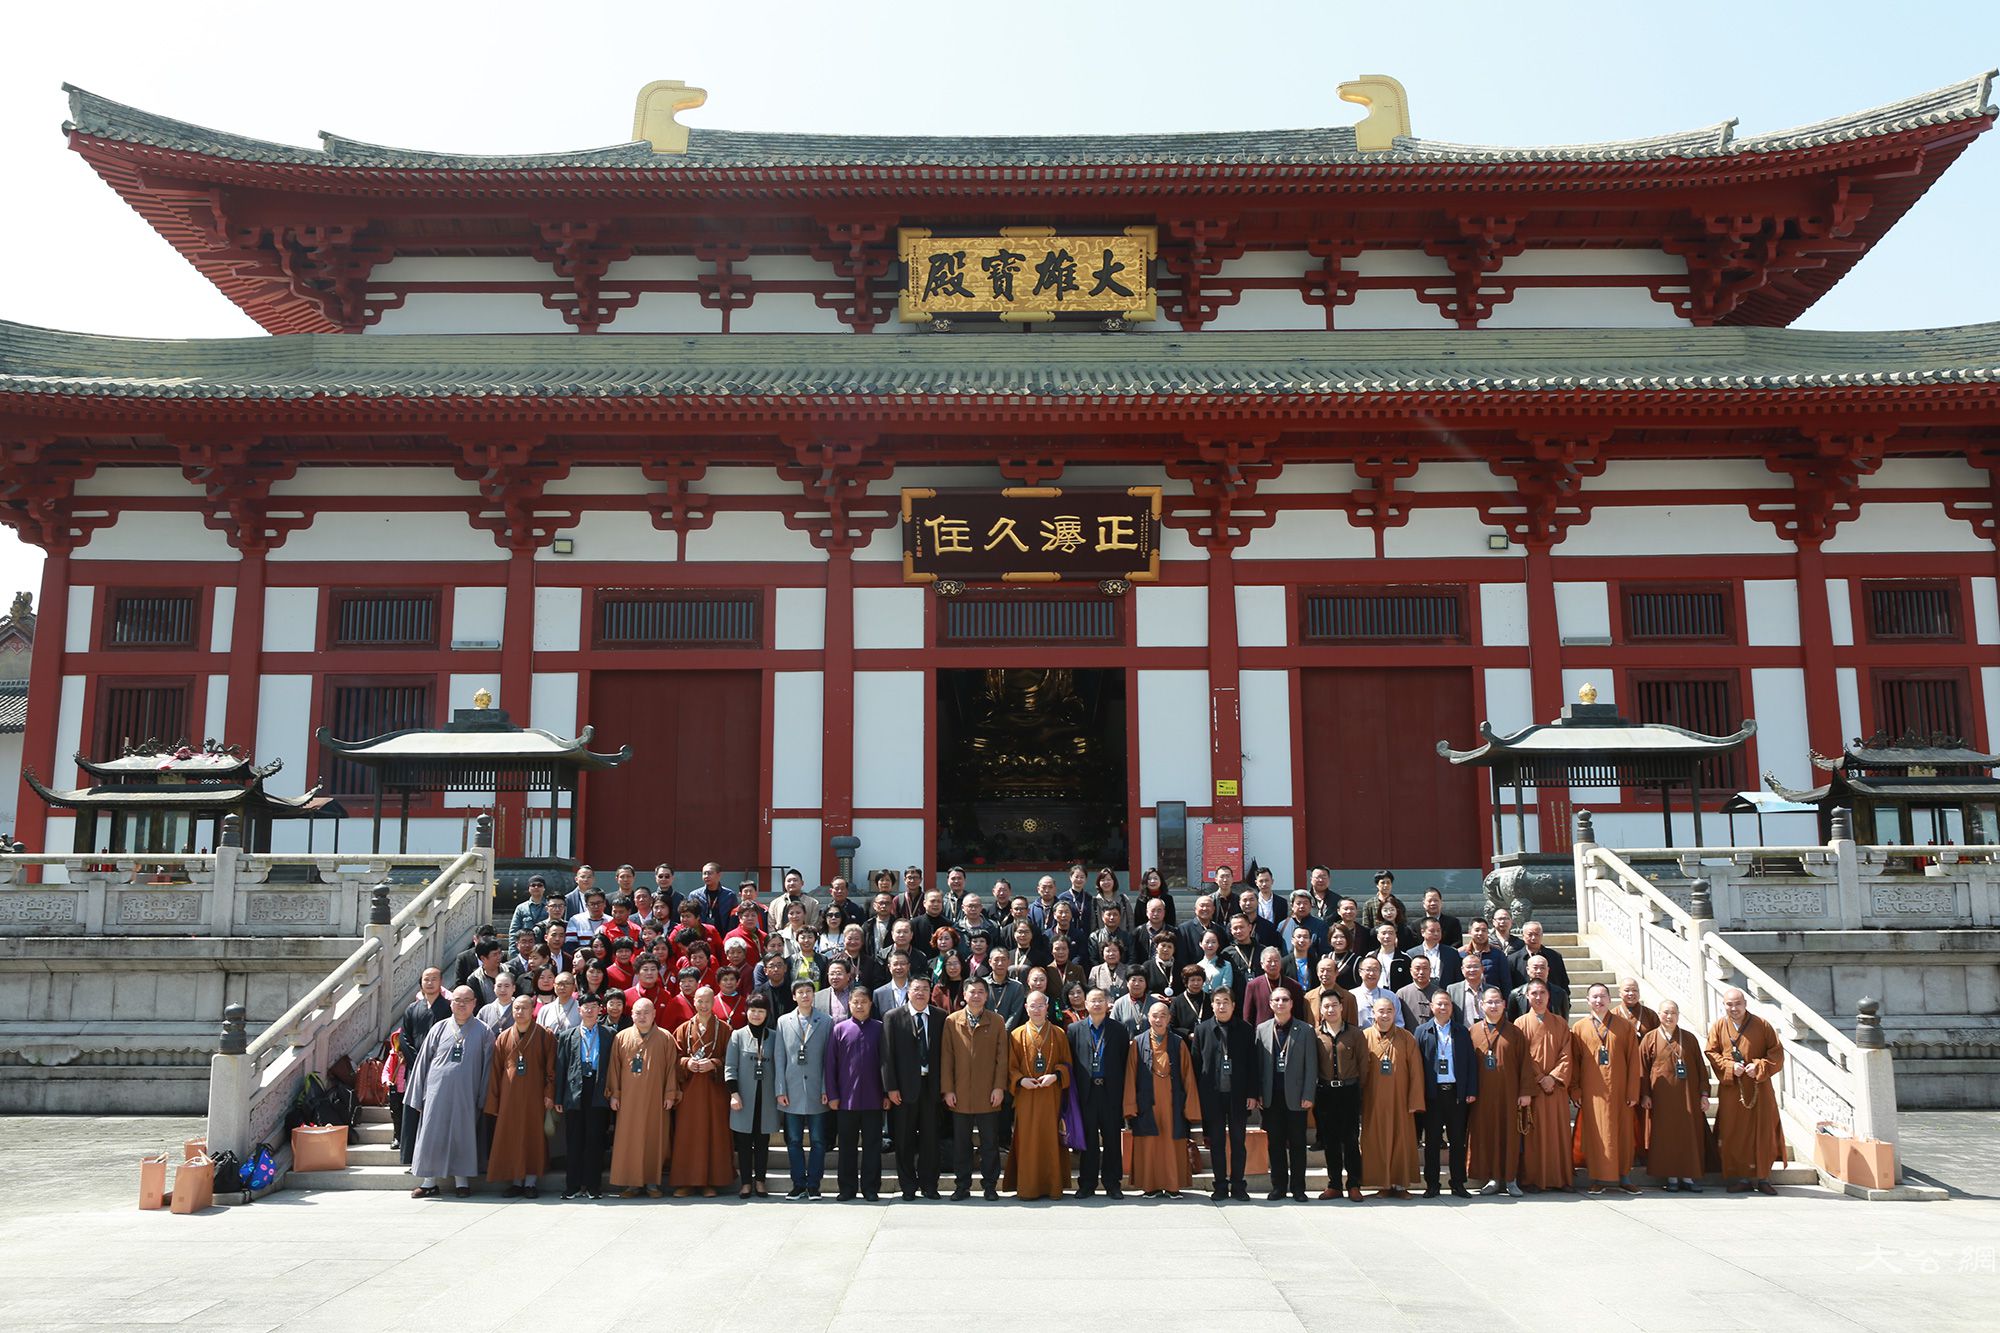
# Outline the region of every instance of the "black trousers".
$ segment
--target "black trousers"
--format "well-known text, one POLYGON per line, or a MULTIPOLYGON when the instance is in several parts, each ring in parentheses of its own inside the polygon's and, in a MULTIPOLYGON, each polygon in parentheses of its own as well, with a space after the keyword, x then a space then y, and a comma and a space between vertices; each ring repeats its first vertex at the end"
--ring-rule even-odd
POLYGON ((1427 1187, 1437 1187, 1440 1183, 1440 1156, 1448 1137, 1449 1167, 1449 1184, 1455 1188, 1464 1186, 1466 1176, 1469 1144, 1466 1131, 1467 1105, 1455 1087, 1435 1089, 1427 1103, 1423 1121, 1423 1157, 1424 1175, 1427 1187))
POLYGON ((1358 1082, 1345 1087, 1321 1083, 1315 1101, 1315 1121, 1319 1144, 1324 1156, 1329 1188, 1339 1191, 1360 1188, 1363 1170, 1360 1143, 1361 1088, 1358 1082))
POLYGON ((1001 1141, 1000 1130, 1001 1112, 997 1109, 977 1113, 951 1112, 954 1143, 954 1171, 958 1190, 970 1190, 974 1164, 973 1138, 976 1130, 979 1138, 978 1165, 982 1183, 987 1188, 996 1188, 999 1182, 1001 1141))
POLYGON ((1267 1103, 1262 1112, 1262 1125, 1266 1132, 1270 1164, 1271 1192, 1276 1193, 1296 1193, 1304 1190, 1307 1161, 1306 1109, 1293 1110, 1280 1104, 1267 1103))
POLYGON ((932 1091, 905 1097, 903 1103, 895 1109, 895 1154, 899 1183, 906 1198, 916 1192, 933 1193, 937 1192, 941 1157, 942 1116, 946 1114, 940 1098, 932 1091))
POLYGON ((762 1183, 768 1172, 769 1144, 769 1131, 758 1132, 736 1132, 733 1136, 739 1180, 741 1184, 762 1183))
POLYGON ((872 1199, 879 1194, 882 1176, 882 1128, 885 1114, 879 1109, 842 1109, 833 1112, 838 1156, 837 1175, 838 1193, 844 1198, 851 1198, 858 1193, 872 1199))
POLYGON ((568 1192, 602 1192, 608 1112, 604 1107, 585 1107, 566 1109, 563 1116, 566 1148, 565 1187, 568 1192))
POLYGON ((1123 1083, 1110 1080, 1095 1085, 1086 1074, 1080 1076, 1080 1104, 1084 1133, 1084 1144, 1079 1161, 1078 1188, 1081 1192, 1094 1191, 1101 1183, 1107 1190, 1121 1187, 1122 1180, 1123 1083))
POLYGON ((420 1111, 407 1105, 398 1094, 400 1135, 399 1142, 402 1165, 408 1166, 412 1164, 415 1144, 417 1138, 421 1117, 420 1111))
POLYGON ((1245 1177, 1245 1157, 1248 1114, 1247 1100, 1239 1096, 1224 1094, 1204 1097, 1202 1101, 1203 1133, 1210 1152, 1213 1181, 1216 1187, 1241 1184, 1245 1177))

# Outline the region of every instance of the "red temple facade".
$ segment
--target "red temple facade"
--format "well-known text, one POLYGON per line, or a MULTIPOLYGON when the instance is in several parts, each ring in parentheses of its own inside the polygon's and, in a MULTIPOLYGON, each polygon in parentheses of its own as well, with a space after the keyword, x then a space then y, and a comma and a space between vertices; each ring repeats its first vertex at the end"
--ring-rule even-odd
MULTIPOLYGON (((1566 847, 1566 802, 1544 797, 1520 847, 1493 827, 1492 793, 1433 749, 1552 718, 1585 681, 1632 719, 1721 735, 1758 720, 1746 754, 1715 765, 1713 793, 1810 778, 1810 755, 1875 732, 1949 734, 1990 752, 2000 740, 2000 326, 1840 334, 1789 329, 1994 121, 1984 78, 1780 134, 1742 135, 1730 124, 1624 143, 1497 149, 1411 137, 1385 95, 1360 127, 1140 137, 882 138, 687 130, 643 102, 633 142, 575 153, 480 159, 327 139, 304 149, 198 128, 72 90, 69 147, 271 337, 205 341, 123 340, 0 324, 0 520, 48 552, 23 759, 53 789, 127 742, 211 736, 289 765, 356 810, 370 777, 313 744, 438 724, 484 688, 519 722, 571 737, 587 724, 635 761, 586 780, 580 850, 589 861, 832 869, 831 837, 859 837, 862 864, 1032 869, 1080 854, 1136 874, 1184 815, 1197 867, 1206 824, 1241 825, 1242 850, 1293 884, 1318 862, 1352 884, 1381 866, 1474 877, 1494 852, 1566 847), (926 577, 905 559, 905 492, 992 497, 1012 487, 1090 498, 1158 487, 1157 563, 1135 580, 926 577), (1054 311, 997 295, 1009 252, 1054 311), (1083 237, 1074 291, 1037 269, 1083 237), (1129 310, 1083 308, 1095 285, 1135 284, 1129 310), (1114 269, 1111 242, 1144 250, 1114 269)), ((1591 791, 1600 841, 1658 841, 1656 794, 1591 791)), ((502 854, 534 854, 553 812, 518 792, 497 802, 502 854)), ((415 812, 411 850, 457 838, 473 796, 450 794, 415 812)), ((74 825, 28 797, 19 824, 30 847, 68 848, 74 825)))

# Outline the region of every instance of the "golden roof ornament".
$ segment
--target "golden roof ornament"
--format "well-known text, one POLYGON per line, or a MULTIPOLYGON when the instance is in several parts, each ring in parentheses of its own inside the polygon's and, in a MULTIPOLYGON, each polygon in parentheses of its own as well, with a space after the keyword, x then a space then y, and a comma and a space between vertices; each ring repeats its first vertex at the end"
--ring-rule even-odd
POLYGON ((1579 703, 1586 705, 1594 705, 1598 698, 1598 692, 1594 684, 1586 682, 1579 687, 1577 695, 1579 703))
POLYGON ((1367 107, 1370 114, 1355 126, 1356 148, 1362 153, 1388 151, 1394 148, 1394 139, 1412 135, 1407 95, 1401 83, 1393 77, 1373 73, 1339 85, 1337 92, 1341 100, 1367 107))
POLYGON ((475 693, 472 700, 473 707, 478 710, 486 710, 491 708, 493 703, 493 696, 490 691, 481 686, 475 693))
POLYGON ((702 106, 706 102, 707 90, 689 87, 682 80, 656 80, 645 85, 637 95, 632 139, 649 142, 655 155, 683 154, 687 152, 689 141, 689 128, 678 123, 675 118, 678 112, 702 106))

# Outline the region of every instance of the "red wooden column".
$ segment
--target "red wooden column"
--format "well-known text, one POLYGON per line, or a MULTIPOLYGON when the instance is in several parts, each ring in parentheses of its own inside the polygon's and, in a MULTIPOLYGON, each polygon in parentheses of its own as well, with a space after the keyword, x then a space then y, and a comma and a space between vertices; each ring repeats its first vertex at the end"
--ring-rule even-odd
MULTIPOLYGON (((260 546, 243 549, 238 562, 227 674, 228 689, 221 735, 224 742, 241 746, 246 753, 255 753, 261 674, 261 658, 268 571, 266 550, 260 546)), ((217 719, 208 719, 211 730, 217 727, 217 719)))
MULTIPOLYGON (((1550 542, 1532 542, 1525 545, 1524 577, 1526 590, 1531 696, 1535 723, 1547 723, 1559 717, 1566 701, 1563 685, 1560 626, 1555 593, 1550 542)), ((1539 793, 1535 807, 1539 849, 1553 851, 1565 843, 1552 803, 1539 793)))
POLYGON ((1837 755, 1844 750, 1838 690, 1824 560, 1818 541, 1798 540, 1796 547, 1796 577, 1808 734, 1813 751, 1825 755, 1837 755))
POLYGON ((1242 763, 1240 677, 1233 552, 1230 546, 1219 541, 1210 547, 1208 565, 1208 667, 1211 708, 1211 791, 1212 819, 1219 821, 1234 821, 1242 819, 1242 763), (1222 794, 1224 782, 1232 784, 1230 796, 1222 794))
MULTIPOLYGON (((516 545, 509 552, 502 638, 499 702, 516 726, 531 726, 535 577, 535 545, 516 545)), ((524 857, 527 793, 521 790, 496 793, 496 855, 503 857, 524 857)), ((552 810, 552 820, 561 812, 552 810)))
POLYGON ((853 833, 854 710, 854 661, 853 566, 851 548, 838 542, 827 549, 822 663, 823 697, 822 738, 820 884, 829 881, 836 870, 828 839, 853 833))
MULTIPOLYGON (((49 547, 44 564, 36 620, 36 632, 30 668, 29 699, 22 749, 22 771, 34 770, 43 781, 51 780, 56 759, 58 715, 64 660, 71 573, 69 548, 65 545, 49 547)), ((16 836, 32 853, 46 852, 47 806, 22 780, 18 785, 16 836)))

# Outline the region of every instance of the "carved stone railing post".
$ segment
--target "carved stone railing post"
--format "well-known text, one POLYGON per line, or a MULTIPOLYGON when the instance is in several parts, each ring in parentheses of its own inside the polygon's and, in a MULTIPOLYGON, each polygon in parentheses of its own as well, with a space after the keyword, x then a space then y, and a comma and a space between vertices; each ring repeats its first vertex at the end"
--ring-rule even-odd
POLYGON ((380 947, 369 963, 367 983, 374 1016, 374 1030, 378 1036, 387 1033, 403 999, 392 993, 398 940, 392 921, 389 890, 387 884, 376 884, 371 891, 368 920, 363 932, 365 938, 377 941, 380 947))
POLYGON ((835 872, 838 877, 846 879, 852 889, 854 882, 854 864, 861 840, 851 835, 838 835, 829 839, 829 846, 835 861, 835 872))
POLYGON ((1691 947, 1690 992, 1684 999, 1684 1019, 1693 1031, 1706 1034, 1714 1019, 1709 987, 1712 963, 1706 940, 1716 929, 1710 881, 1697 877, 1690 882, 1689 914, 1692 919, 1689 942, 1691 947))
POLYGON ((1590 931, 1591 918, 1588 885, 1591 869, 1588 853, 1596 848, 1593 817, 1588 809, 1577 809, 1574 816, 1573 849, 1574 884, 1576 896, 1577 928, 1579 941, 1586 938, 1590 931))
MULTIPOLYGON (((1880 1003, 1870 996, 1858 1001, 1855 1035, 1854 1102, 1854 1132, 1857 1137, 1898 1145, 1897 1107, 1892 1053, 1885 1040, 1880 1023, 1880 1003)), ((1902 1166, 1898 1152, 1897 1177, 1902 1178, 1902 1166)))
POLYGON ((236 934, 238 874, 242 855, 241 817, 232 813, 224 818, 218 845, 215 850, 214 875, 210 897, 212 914, 210 928, 213 935, 226 937, 236 934))
POLYGON ((484 853, 477 873, 483 877, 485 889, 481 899, 485 912, 489 917, 499 910, 498 896, 497 859, 495 852, 493 819, 491 815, 483 814, 475 820, 473 846, 484 853))
POLYGON ((1838 807, 1831 812, 1828 848, 1834 856, 1836 873, 1834 923, 1843 928, 1856 929, 1862 925, 1867 910, 1861 883, 1858 850, 1852 831, 1852 811, 1845 807, 1838 807))
POLYGON ((247 1053, 246 1011, 243 1005, 229 1005, 225 1010, 217 1052, 212 1056, 206 1131, 211 1153, 227 1150, 243 1156, 249 1148, 251 1096, 254 1084, 253 1062, 247 1053))

